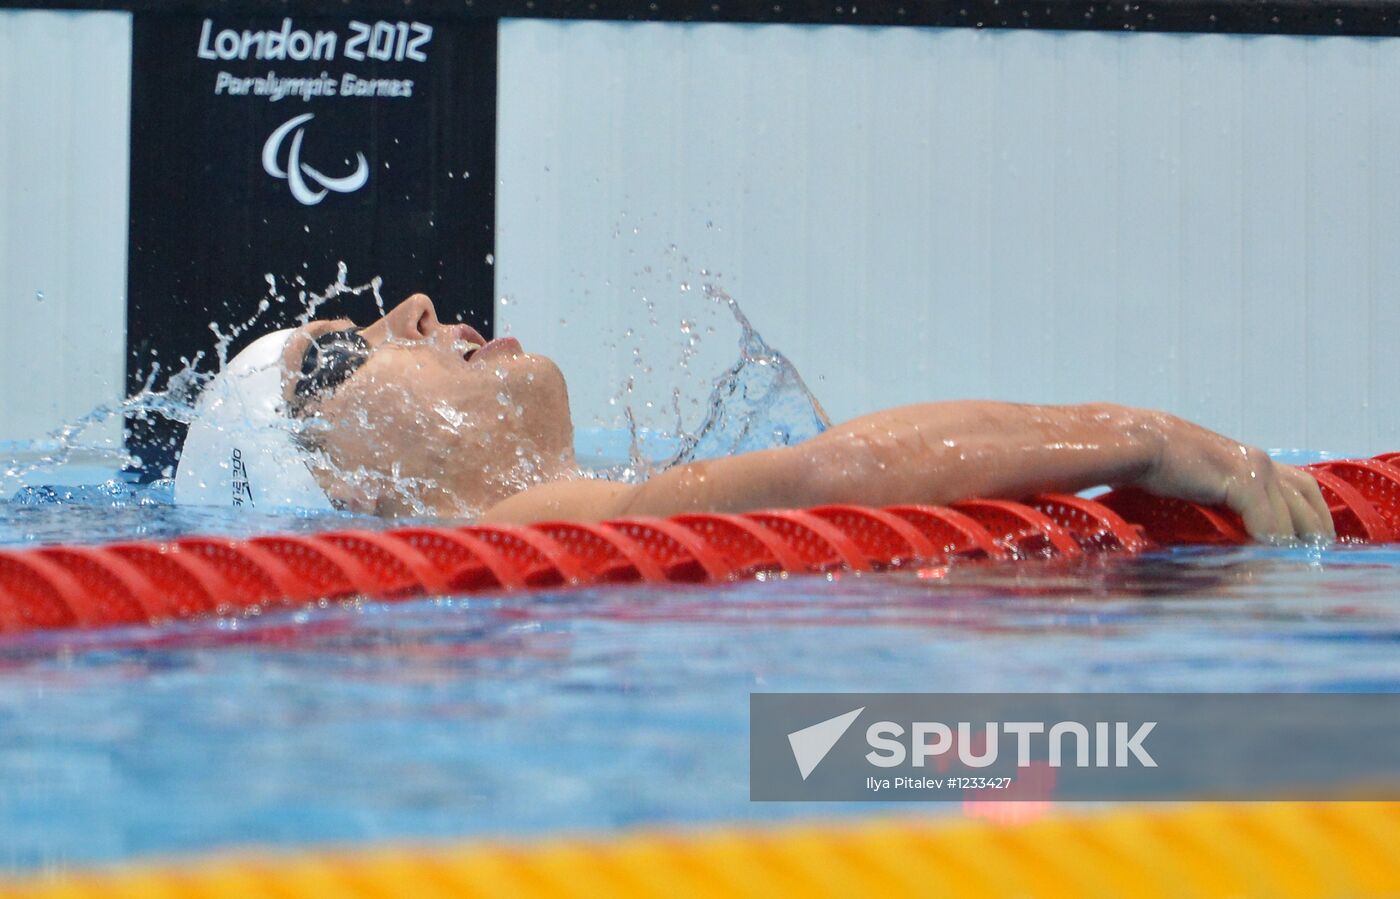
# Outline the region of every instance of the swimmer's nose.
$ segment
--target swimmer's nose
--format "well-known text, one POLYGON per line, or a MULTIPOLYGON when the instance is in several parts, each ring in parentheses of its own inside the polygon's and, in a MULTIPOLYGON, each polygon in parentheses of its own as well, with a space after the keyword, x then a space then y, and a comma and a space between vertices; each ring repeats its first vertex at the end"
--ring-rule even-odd
POLYGON ((397 340, 414 341, 429 339, 440 326, 434 306, 430 298, 422 294, 416 294, 404 300, 386 314, 383 321, 390 337, 397 340))

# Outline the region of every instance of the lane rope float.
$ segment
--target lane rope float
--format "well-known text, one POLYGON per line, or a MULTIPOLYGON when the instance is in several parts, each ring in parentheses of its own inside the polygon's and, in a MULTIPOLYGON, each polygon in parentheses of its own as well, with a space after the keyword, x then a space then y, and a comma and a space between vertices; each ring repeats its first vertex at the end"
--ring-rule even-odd
MULTIPOLYGON (((357 597, 386 601, 487 591, 531 590, 600 583, 708 583, 773 573, 859 572, 945 565, 954 560, 1072 559, 1103 553, 1139 553, 1154 546, 1247 544, 1243 522, 1233 512, 1123 488, 1093 499, 1050 493, 1023 501, 967 500, 944 507, 910 504, 876 508, 846 505, 727 514, 692 513, 666 518, 634 517, 596 523, 553 521, 524 526, 405 527, 383 531, 348 529, 309 535, 270 534, 239 540, 192 536, 165 542, 126 541, 104 546, 56 546, 0 551, 0 635, 38 630, 144 624, 357 597)), ((1343 543, 1400 542, 1400 452, 1369 459, 1327 461, 1304 467, 1316 478, 1343 543)))

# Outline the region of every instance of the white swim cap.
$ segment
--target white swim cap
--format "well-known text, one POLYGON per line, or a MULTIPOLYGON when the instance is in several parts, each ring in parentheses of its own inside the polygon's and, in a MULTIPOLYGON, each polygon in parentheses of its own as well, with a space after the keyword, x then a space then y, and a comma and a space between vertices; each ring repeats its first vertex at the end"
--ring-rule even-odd
POLYGON ((283 353, 295 330, 286 329, 263 336, 235 356, 202 392, 184 443, 175 479, 175 503, 182 505, 224 506, 247 510, 270 511, 282 509, 332 510, 332 505, 310 471, 310 454, 295 441, 292 422, 287 416, 282 391, 283 353))

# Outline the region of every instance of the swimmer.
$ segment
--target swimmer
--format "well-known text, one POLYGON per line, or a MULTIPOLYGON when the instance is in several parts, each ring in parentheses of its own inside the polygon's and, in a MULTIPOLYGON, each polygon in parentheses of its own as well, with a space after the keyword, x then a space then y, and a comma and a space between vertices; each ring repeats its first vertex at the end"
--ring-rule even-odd
POLYGON ((467 325, 441 323, 428 297, 411 296, 366 328, 345 320, 315 322, 262 337, 236 357, 204 392, 186 440, 176 478, 176 502, 274 509, 279 507, 334 508, 381 516, 471 516, 483 523, 526 523, 554 519, 593 521, 624 516, 719 512, 843 503, 878 506, 905 503, 945 504, 972 497, 1017 499, 1042 492, 1074 492, 1100 485, 1135 485, 1158 495, 1229 507, 1240 514, 1249 533, 1258 540, 1333 540, 1336 532, 1314 479, 1252 448, 1169 414, 1110 404, 1040 406, 984 401, 922 403, 883 410, 838 425, 803 443, 675 466, 638 485, 582 476, 575 460, 567 388, 560 369, 546 357, 530 354, 513 337, 488 341, 467 325))

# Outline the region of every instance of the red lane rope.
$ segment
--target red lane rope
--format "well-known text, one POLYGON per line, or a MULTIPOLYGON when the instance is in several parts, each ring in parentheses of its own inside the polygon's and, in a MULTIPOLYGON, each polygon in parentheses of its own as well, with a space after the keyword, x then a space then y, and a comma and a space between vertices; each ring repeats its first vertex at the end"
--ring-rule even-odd
POLYGON ((711 549, 720 554, 734 576, 743 577, 769 571, 777 572, 803 570, 803 558, 783 540, 756 523, 737 515, 708 513, 691 513, 672 517, 670 521, 696 533, 711 549))
POLYGON ((1072 495, 1056 494, 1044 494, 1029 501, 1029 505, 1069 532, 1085 551, 1113 551, 1140 552, 1150 544, 1140 529, 1130 524, 1103 504, 1072 495))
POLYGON ((955 503, 952 507, 979 522, 991 533, 996 541, 1008 547, 1019 557, 1078 557, 1084 553, 1071 533, 1039 510, 1020 503, 1002 500, 974 500, 955 503))
POLYGON ((1238 544, 1248 542, 1248 537, 1240 518, 1229 510, 1208 507, 1180 500, 1169 500, 1154 496, 1135 488, 1123 488, 1098 497, 1099 502, 1124 519, 1139 526, 1148 539, 1164 545, 1193 544, 1207 545, 1238 544))
MULTIPOLYGON (((1155 545, 1246 543, 1248 538, 1238 516, 1227 510, 1156 497, 1127 487, 1091 500, 1069 495, 1042 495, 1023 502, 972 499, 949 506, 899 505, 881 509, 834 504, 805 510, 763 510, 740 515, 696 513, 666 519, 635 517, 597 523, 551 521, 529 526, 410 527, 379 532, 347 530, 310 535, 263 535, 245 540, 190 537, 168 542, 124 542, 103 547, 60 546, 0 551, 0 634, 146 623, 352 597, 386 600, 498 590, 525 590, 596 583, 708 583, 769 573, 809 573, 937 566, 955 559, 1073 559, 1100 553, 1136 553, 1155 545)), ((1342 541, 1360 543, 1400 542, 1400 452, 1369 459, 1323 462, 1307 468, 1317 480, 1342 541)))
POLYGON ((1366 497, 1349 482, 1328 470, 1320 468, 1311 468, 1310 473, 1317 482, 1329 509, 1339 539, 1350 542, 1375 543, 1390 543, 1400 540, 1400 534, 1366 497))
POLYGON ((1307 467, 1311 470, 1320 470, 1334 475, 1355 488, 1393 532, 1400 531, 1400 469, 1389 463, 1373 459, 1320 462, 1307 467))

